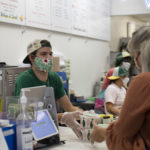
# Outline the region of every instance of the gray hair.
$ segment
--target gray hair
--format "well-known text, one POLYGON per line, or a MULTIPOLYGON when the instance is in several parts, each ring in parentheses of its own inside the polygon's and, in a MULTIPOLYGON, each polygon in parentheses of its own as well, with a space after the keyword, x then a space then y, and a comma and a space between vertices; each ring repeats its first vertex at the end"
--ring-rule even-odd
POLYGON ((136 31, 133 33, 132 38, 129 43, 128 45, 128 49, 132 51, 139 52, 141 52, 142 62, 142 72, 150 72, 150 26, 143 26, 141 27, 136 31))
POLYGON ((141 51, 142 65, 142 72, 150 72, 150 39, 146 40, 141 44, 141 51))
POLYGON ((143 42, 148 39, 150 39, 150 26, 143 26, 141 27, 136 31, 132 34, 132 38, 130 42, 129 43, 128 48, 137 52, 140 51, 140 47, 143 42))

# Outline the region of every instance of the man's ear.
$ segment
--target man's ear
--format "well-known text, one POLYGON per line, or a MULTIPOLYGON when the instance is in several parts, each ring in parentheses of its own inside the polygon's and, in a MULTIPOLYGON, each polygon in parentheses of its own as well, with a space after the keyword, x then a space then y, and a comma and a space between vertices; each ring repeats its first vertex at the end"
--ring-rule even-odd
POLYGON ((28 57, 32 64, 34 61, 35 56, 31 54, 28 56, 28 57))

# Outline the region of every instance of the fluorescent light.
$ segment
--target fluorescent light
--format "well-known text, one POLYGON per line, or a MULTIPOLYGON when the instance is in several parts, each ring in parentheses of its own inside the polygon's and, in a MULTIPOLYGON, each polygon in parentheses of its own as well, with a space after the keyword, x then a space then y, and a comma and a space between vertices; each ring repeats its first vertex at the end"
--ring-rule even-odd
POLYGON ((150 7, 150 0, 145 0, 146 5, 149 9, 150 7))

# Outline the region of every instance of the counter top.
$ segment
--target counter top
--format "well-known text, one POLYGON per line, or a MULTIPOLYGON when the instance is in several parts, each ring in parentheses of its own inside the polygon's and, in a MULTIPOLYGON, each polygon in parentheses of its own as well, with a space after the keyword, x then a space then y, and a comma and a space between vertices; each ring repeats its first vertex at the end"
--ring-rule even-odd
POLYGON ((76 136, 70 128, 66 127, 59 127, 60 135, 60 139, 65 141, 65 144, 57 145, 52 146, 48 148, 43 148, 42 150, 68 150, 72 149, 70 150, 108 150, 107 146, 106 145, 105 141, 101 143, 96 143, 92 144, 89 142, 83 141, 77 138, 76 136))

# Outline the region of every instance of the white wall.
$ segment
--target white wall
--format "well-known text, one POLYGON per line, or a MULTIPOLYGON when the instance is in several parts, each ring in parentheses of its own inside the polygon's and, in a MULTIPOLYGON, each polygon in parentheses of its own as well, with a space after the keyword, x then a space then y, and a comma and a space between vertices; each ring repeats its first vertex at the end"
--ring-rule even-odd
POLYGON ((52 45, 53 49, 63 53, 67 58, 71 60, 71 75, 72 87, 75 91, 75 92, 78 96, 81 95, 87 97, 92 96, 93 86, 95 83, 109 67, 109 46, 108 42, 100 41, 101 40, 88 39, 84 37, 72 36, 70 41, 69 39, 70 35, 56 32, 52 32, 47 30, 42 30, 34 28, 26 28, 24 33, 24 28, 21 26, 11 24, 1 23, 0 24, 0 52, 1 50, 0 58, 0 62, 4 61, 5 62, 9 65, 20 65, 26 54, 26 48, 28 44, 32 40, 36 38, 42 38, 50 40, 52 45))
POLYGON ((138 19, 139 18, 138 16, 142 14, 150 14, 150 8, 147 7, 145 1, 146 0, 111 0, 111 16, 112 14, 111 21, 111 33, 110 50, 113 51, 117 51, 119 50, 118 47, 120 39, 120 38, 125 37, 131 37, 132 33, 138 28, 143 25, 147 23, 138 19))
POLYGON ((111 5, 111 15, 129 15, 133 14, 131 15, 136 14, 149 14, 150 12, 150 8, 148 8, 145 2, 145 0, 111 0, 112 4, 111 5))
POLYGON ((117 51, 119 50, 119 46, 118 48, 119 44, 120 38, 125 37, 131 37, 133 31, 134 32, 135 30, 131 31, 127 31, 129 30, 129 27, 126 25, 130 23, 131 25, 135 25, 136 28, 137 26, 137 28, 145 23, 143 22, 142 22, 134 17, 132 16, 128 16, 130 15, 126 16, 125 15, 123 16, 112 16, 111 19, 111 35, 110 50, 113 51, 117 51))

